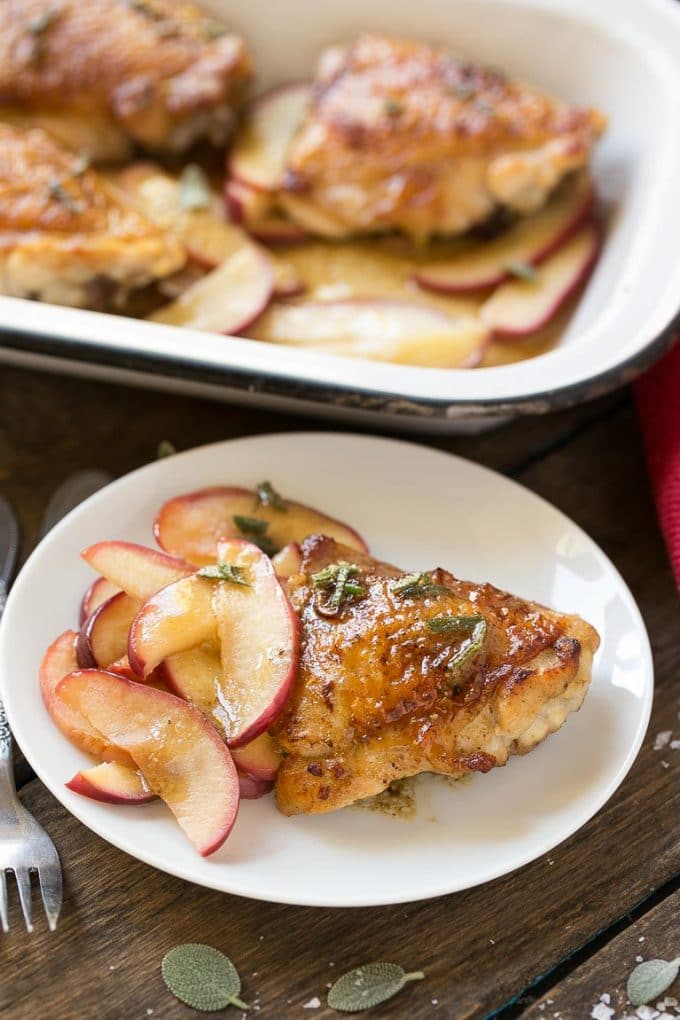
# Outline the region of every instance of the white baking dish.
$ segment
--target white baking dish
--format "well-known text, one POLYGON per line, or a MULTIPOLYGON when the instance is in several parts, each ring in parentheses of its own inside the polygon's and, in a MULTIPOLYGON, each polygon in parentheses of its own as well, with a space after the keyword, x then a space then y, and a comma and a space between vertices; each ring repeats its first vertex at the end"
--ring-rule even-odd
POLYGON ((280 406, 293 402, 318 414, 354 413, 377 424, 390 422, 453 431, 463 426, 474 427, 513 414, 539 412, 581 401, 627 381, 670 344, 680 305, 680 202, 676 188, 680 162, 680 5, 671 0, 442 0, 372 0, 289 0, 272 5, 243 0, 213 0, 205 4, 244 34, 255 53, 262 87, 308 75, 322 46, 371 30, 432 41, 458 54, 498 67, 572 101, 600 106, 609 116, 609 128, 596 153, 594 170, 607 214, 608 230, 602 257, 558 348, 540 357, 506 366, 470 371, 415 368, 342 358, 9 298, 0 298, 1 358, 156 385, 202 390, 213 395, 280 406))

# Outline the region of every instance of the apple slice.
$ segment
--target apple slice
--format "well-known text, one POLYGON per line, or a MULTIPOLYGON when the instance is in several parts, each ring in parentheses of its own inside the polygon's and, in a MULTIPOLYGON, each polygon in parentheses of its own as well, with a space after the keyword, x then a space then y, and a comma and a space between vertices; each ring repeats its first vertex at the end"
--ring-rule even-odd
POLYGON ((155 322, 226 334, 237 335, 246 330, 265 309, 274 291, 274 272, 271 260, 261 249, 250 243, 241 248, 219 266, 186 290, 174 301, 153 313, 148 319, 155 322))
POLYGON ((248 241, 247 234, 225 218, 223 204, 218 195, 210 190, 206 192, 206 208, 187 208, 183 196, 182 178, 172 176, 153 164, 139 162, 124 169, 119 176, 119 186, 129 194, 142 213, 152 222, 162 228, 173 232, 186 248, 191 258, 205 268, 213 268, 223 262, 248 241))
POLYGON ((585 281, 593 268, 598 256, 600 245, 599 233, 593 225, 583 228, 555 253, 542 263, 536 271, 535 279, 511 281, 500 286, 480 308, 480 317, 493 331, 495 336, 517 337, 531 334, 545 326, 585 281))
POLYGON ((149 788, 141 772, 133 768, 115 763, 105 762, 79 772, 65 785, 74 792, 89 798, 110 803, 128 805, 146 803, 157 797, 149 788))
POLYGON ((178 496, 164 503, 154 521, 154 534, 161 548, 200 566, 215 563, 217 541, 222 538, 250 538, 277 551, 292 542, 300 542, 310 534, 318 533, 326 535, 361 552, 368 552, 368 547, 362 537, 349 526, 305 505, 282 499, 267 482, 258 487, 259 495, 251 490, 233 487, 216 487, 199 490, 178 496))
POLYGON ((307 83, 293 83, 272 89, 255 100, 247 114, 243 126, 237 135, 228 158, 228 170, 230 176, 254 189, 262 191, 277 191, 284 182, 287 155, 290 144, 305 114, 311 92, 311 86, 307 83))
POLYGON ((131 668, 141 677, 148 677, 161 662, 172 655, 210 640, 216 640, 217 632, 213 607, 214 582, 194 574, 176 581, 157 592, 143 604, 130 627, 128 643, 128 657, 131 668))
MULTIPOLYGON (((168 657, 163 664, 164 677, 171 691, 186 700, 200 710, 226 740, 229 736, 230 712, 223 691, 222 663, 220 655, 216 648, 206 643, 168 657)), ((232 756, 239 771, 259 780, 270 780, 274 778, 281 761, 280 755, 274 750, 273 742, 268 733, 264 732, 243 746, 232 748, 232 756)))
POLYGON ((86 621, 79 634, 76 645, 76 656, 78 665, 81 669, 98 667, 102 669, 108 668, 110 664, 124 656, 127 649, 129 630, 141 606, 141 601, 121 591, 97 608, 86 621))
POLYGON ((259 191, 233 179, 225 184, 224 196, 228 214, 233 223, 240 225, 254 238, 266 244, 274 246, 299 243, 307 239, 308 235, 301 227, 291 221, 277 208, 275 196, 267 192, 259 191))
POLYGON ((94 580, 85 593, 81 602, 79 614, 79 622, 82 627, 87 619, 98 607, 120 591, 119 587, 103 577, 99 577, 94 580))
POLYGON ((189 563, 153 549, 129 542, 121 541, 102 541, 88 547, 81 554, 82 558, 108 582, 135 598, 145 600, 162 588, 171 583, 193 573, 195 568, 189 563))
POLYGON ((239 747, 248 744, 267 729, 282 711, 292 688, 297 669, 300 639, 299 620, 277 578, 269 558, 254 544, 240 540, 227 540, 218 543, 218 563, 238 573, 247 583, 216 582, 213 603, 221 649, 222 671, 219 696, 221 720, 229 745, 239 747))
MULTIPOLYGON (((242 540, 219 542, 217 553, 219 564, 234 568, 242 583, 219 580, 217 569, 214 586, 213 604, 221 646, 219 655, 211 644, 204 643, 164 659, 164 674, 170 688, 202 712, 232 746, 240 747, 255 740, 274 720, 285 703, 296 672, 299 641, 299 622, 279 584, 270 560, 259 548, 242 540)), ((244 761, 253 763, 244 770, 258 773, 257 778, 270 778, 278 764, 269 742, 264 740, 245 755, 244 761)))
POLYGON ((274 785, 272 780, 259 780, 239 772, 238 777, 240 796, 243 799, 258 799, 272 791, 274 785))
POLYGON ((224 742, 199 712, 177 697, 124 679, 103 671, 85 670, 68 674, 58 685, 57 692, 70 707, 79 712, 113 744, 125 752, 143 774, 149 789, 162 798, 175 815, 184 832, 204 857, 211 854, 223 844, 235 821, 239 802, 239 787, 236 769, 224 742))
POLYGON ((76 709, 67 704, 58 694, 57 688, 63 677, 77 668, 76 652, 75 648, 78 635, 72 631, 67 631, 56 639, 46 652, 40 666, 39 679, 42 698, 48 713, 57 727, 72 743, 83 751, 101 759, 118 762, 124 765, 133 765, 132 759, 126 752, 114 746, 76 709))
POLYGON ((279 579, 286 581, 290 577, 300 571, 302 562, 302 556, 300 547, 297 542, 290 542, 272 557, 272 564, 279 579))
POLYGON ((356 298, 336 301, 311 301, 298 304, 274 303, 258 324, 256 338, 271 342, 318 348, 329 353, 414 365, 447 368, 469 368, 479 363, 490 335, 487 329, 474 315, 448 313, 419 302, 393 299, 356 298))
POLYGON ((432 262, 417 269, 413 276, 418 284, 427 289, 447 293, 463 293, 497 285, 512 276, 512 265, 537 264, 558 249, 591 214, 595 198, 592 182, 586 171, 567 180, 550 201, 539 211, 522 219, 493 239, 479 242, 450 259, 432 262))
POLYGON ((351 231, 345 224, 320 208, 303 195, 281 191, 278 196, 278 203, 285 214, 303 231, 309 234, 326 238, 339 240, 350 236, 351 231))
POLYGON ((274 779, 281 763, 281 756, 274 749, 273 741, 268 732, 264 732, 244 746, 232 748, 232 756, 239 772, 261 781, 270 781, 274 779))

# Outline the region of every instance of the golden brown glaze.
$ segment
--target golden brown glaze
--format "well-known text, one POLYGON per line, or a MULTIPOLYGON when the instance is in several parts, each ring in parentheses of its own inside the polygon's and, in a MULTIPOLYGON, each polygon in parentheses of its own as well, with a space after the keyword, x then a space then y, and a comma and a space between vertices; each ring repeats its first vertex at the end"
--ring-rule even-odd
POLYGON ((288 213, 294 217, 301 201, 330 220, 327 232, 363 233, 397 228, 420 238, 436 233, 458 233, 487 218, 498 206, 524 213, 538 208, 566 173, 586 164, 593 144, 604 128, 604 116, 595 110, 570 107, 488 69, 455 60, 446 53, 417 43, 367 35, 347 47, 328 49, 321 59, 308 114, 292 145, 288 161, 288 189, 296 198, 288 213))
POLYGON ((303 544, 303 572, 289 580, 289 594, 302 622, 301 660, 295 688, 273 734, 285 757, 276 781, 277 804, 284 813, 316 813, 335 809, 383 790, 392 780, 426 771, 457 775, 505 764, 510 753, 525 753, 561 725, 568 714, 580 706, 590 681, 590 664, 600 639, 592 627, 578 617, 559 614, 487 585, 460 581, 441 568, 429 573, 433 583, 447 591, 419 598, 396 594, 393 585, 404 573, 316 535, 303 544), (364 596, 347 599, 337 617, 322 616, 325 596, 312 583, 310 576, 329 564, 344 560, 361 567, 356 580, 365 590, 364 596), (425 621, 450 616, 483 616, 487 630, 482 648, 452 670, 451 665, 466 639, 462 634, 432 633, 425 621))
POLYGON ((0 120, 44 122, 61 140, 72 144, 75 138, 98 159, 125 156, 129 138, 151 149, 182 149, 203 135, 223 143, 232 126, 234 109, 240 105, 252 75, 251 61, 243 41, 206 17, 194 4, 165 0, 3 0, 0 27, 0 120))
POLYGON ((68 151, 39 129, 25 132, 0 124, 0 293, 90 307, 100 304, 104 293, 114 298, 175 271, 185 263, 185 252, 178 242, 141 216, 110 184, 83 163, 82 158, 68 151))

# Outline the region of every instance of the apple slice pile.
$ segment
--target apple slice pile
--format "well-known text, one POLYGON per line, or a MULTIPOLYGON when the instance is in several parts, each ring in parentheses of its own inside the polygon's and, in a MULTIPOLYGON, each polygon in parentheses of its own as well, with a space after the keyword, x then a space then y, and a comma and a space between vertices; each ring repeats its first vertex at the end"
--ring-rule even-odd
POLYGON ((123 541, 103 541, 86 548, 81 556, 99 575, 85 593, 80 608, 80 631, 65 631, 46 651, 40 669, 40 689, 46 709, 56 726, 77 747, 97 760, 65 784, 78 795, 114 804, 138 805, 160 797, 174 814, 183 831, 202 855, 211 854, 221 846, 234 825, 240 800, 258 798, 270 792, 281 760, 267 731, 284 708, 296 676, 300 639, 300 624, 285 592, 286 579, 300 568, 300 541, 313 531, 323 531, 366 552, 366 544, 352 528, 309 507, 282 498, 269 482, 253 490, 231 487, 205 489, 168 500, 156 515, 155 534, 166 552, 123 541))

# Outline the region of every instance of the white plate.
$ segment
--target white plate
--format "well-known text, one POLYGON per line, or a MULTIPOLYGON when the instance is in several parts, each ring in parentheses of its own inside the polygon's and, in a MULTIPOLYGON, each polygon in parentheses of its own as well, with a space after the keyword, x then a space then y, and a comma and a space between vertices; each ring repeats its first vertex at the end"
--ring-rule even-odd
POLYGON ((89 499, 51 532, 26 563, 10 595, 0 631, 0 672, 2 692, 12 729, 34 770, 66 808, 103 838, 141 860, 170 873, 214 889, 277 902, 345 907, 417 900, 471 887, 513 870, 546 852, 583 825, 611 796, 633 763, 646 730, 652 701, 652 662, 645 628, 630 592, 609 560, 581 530, 550 505, 506 478, 450 455, 402 442, 341 434, 282 434, 227 441, 165 459, 128 475, 89 499), (267 477, 283 492, 350 521, 366 536, 374 554, 415 570, 443 564, 462 577, 485 580, 568 613, 577 611, 597 627, 604 641, 596 657, 593 683, 582 710, 532 754, 454 788, 439 778, 420 783, 417 816, 407 821, 353 807, 327 816, 287 818, 277 812, 271 797, 243 804, 233 834, 218 854, 200 859, 162 803, 122 808, 86 800, 63 786, 88 760, 55 729, 42 705, 37 676, 42 652, 58 633, 75 624, 80 596, 93 575, 77 556, 83 547, 102 538, 119 538, 151 543, 151 521, 161 501, 183 491, 215 483, 255 484, 267 477))
POLYGON ((600 260, 557 349, 521 363, 476 370, 447 370, 378 363, 180 329, 164 325, 0 297, 1 359, 26 359, 43 367, 200 391, 214 396, 276 406, 292 402, 316 415, 363 415, 364 420, 400 419, 402 428, 408 425, 448 431, 504 415, 541 412, 553 407, 570 405, 626 382, 670 344, 680 304, 680 263, 676 246, 680 228, 680 203, 677 199, 677 170, 680 165, 680 4, 666 0, 421 0, 417 4, 390 0, 281 0, 273 17, 270 4, 243 0, 201 0, 244 36, 255 53, 259 87, 308 77, 322 48, 369 30, 434 42, 474 61, 483 62, 575 103, 599 106, 609 117, 607 132, 595 150, 594 171, 607 218, 605 242, 600 260))

